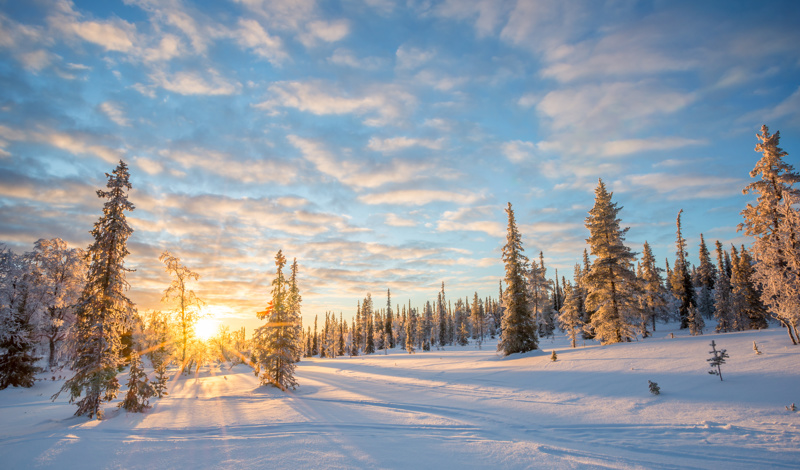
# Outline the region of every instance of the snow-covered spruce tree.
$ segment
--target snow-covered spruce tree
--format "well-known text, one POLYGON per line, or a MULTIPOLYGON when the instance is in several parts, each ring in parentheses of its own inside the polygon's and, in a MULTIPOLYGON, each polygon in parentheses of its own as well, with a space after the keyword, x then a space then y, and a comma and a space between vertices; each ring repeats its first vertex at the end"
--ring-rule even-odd
POLYGON ((737 264, 733 268, 732 285, 734 294, 740 301, 739 305, 742 329, 763 329, 769 327, 766 320, 767 312, 765 307, 761 300, 761 296, 755 284, 754 277, 753 261, 749 253, 742 244, 737 264))
POLYGON ((127 241, 133 231, 127 223, 125 211, 132 211, 135 207, 126 197, 131 187, 127 165, 121 161, 111 174, 107 174, 107 191, 97 190, 98 197, 106 199, 102 215, 91 232, 95 240, 87 249, 89 264, 87 283, 77 304, 76 321, 73 332, 74 356, 72 367, 75 373, 52 398, 56 399, 61 392, 69 391, 70 403, 76 403, 78 408, 75 414, 102 419, 101 403, 115 398, 119 389, 119 383, 116 377, 120 360, 120 335, 131 322, 136 308, 124 293, 129 287, 125 277, 129 269, 124 268, 124 259, 128 254, 127 241))
POLYGON ((733 331, 734 313, 734 304, 731 283, 728 273, 725 267, 725 259, 721 243, 716 240, 717 266, 717 276, 715 282, 714 298, 715 306, 714 316, 717 322, 716 332, 726 332, 733 331))
POLYGON ((601 179, 595 191, 596 196, 594 206, 585 221, 586 226, 590 232, 590 237, 587 241, 595 258, 590 270, 584 278, 587 291, 586 308, 595 311, 591 318, 591 325, 597 338, 604 344, 628 341, 635 337, 635 328, 630 319, 639 313, 635 295, 636 289, 636 278, 633 268, 634 253, 623 244, 628 228, 620 229, 620 220, 617 216, 621 208, 611 201, 613 194, 607 191, 601 179))
POLYGON ((391 304, 391 296, 390 289, 387 288, 387 305, 385 322, 384 326, 385 332, 385 337, 386 345, 384 346, 387 350, 395 347, 395 340, 393 332, 393 314, 391 304))
POLYGON ((689 323, 690 334, 693 336, 702 335, 705 324, 704 320, 702 316, 699 312, 694 306, 690 306, 689 310, 688 325, 689 323))
POLYGON ((295 362, 299 362, 302 349, 302 316, 301 309, 302 297, 297 283, 298 265, 295 257, 291 266, 291 271, 288 294, 288 311, 295 329, 295 337, 298 341, 297 352, 298 356, 294 358, 295 362))
POLYGON ((276 277, 273 281, 272 298, 266 310, 258 313, 258 319, 267 319, 267 323, 255 331, 254 338, 254 357, 261 371, 260 380, 262 385, 271 385, 284 391, 297 388, 297 383, 294 378, 295 364, 294 358, 299 354, 296 350, 298 345, 295 335, 295 326, 288 310, 286 282, 282 270, 287 262, 280 249, 275 258, 276 262, 276 277))
POLYGON ((474 295, 470 313, 472 326, 472 338, 477 340, 479 348, 481 347, 485 334, 485 312, 483 304, 476 291, 474 295))
POLYGON ((437 298, 436 320, 437 342, 437 349, 444 347, 448 342, 447 321, 448 323, 447 306, 444 281, 442 282, 440 291, 437 298))
POLYGON ((694 298, 694 289, 691 280, 687 258, 688 254, 686 251, 686 240, 682 237, 681 222, 681 215, 683 211, 681 208, 676 219, 677 232, 676 233, 676 258, 673 269, 672 276, 669 280, 672 293, 680 301, 679 314, 681 322, 680 329, 689 328, 688 318, 690 306, 696 306, 696 302, 694 298))
POLYGON ((497 349, 505 355, 530 351, 538 348, 537 328, 531 313, 530 298, 526 284, 525 275, 527 271, 528 259, 524 254, 521 237, 516 224, 513 210, 509 201, 506 211, 508 216, 507 241, 502 251, 502 257, 505 267, 505 276, 506 288, 502 295, 502 299, 505 309, 501 322, 501 336, 497 349))
POLYGON ((546 277, 546 269, 544 263, 543 254, 540 250, 539 257, 539 262, 532 262, 527 272, 528 285, 532 314, 537 326, 539 337, 545 337, 551 335, 555 327, 554 322, 552 308, 552 303, 549 298, 549 294, 552 289, 552 284, 546 277))
POLYGON ((697 287, 697 309, 704 318, 711 318, 714 313, 713 291, 716 278, 716 270, 712 264, 710 254, 702 233, 700 235, 699 256, 700 264, 697 269, 699 284, 697 287))
MULTIPOLYGON (((575 349, 577 342, 577 338, 584 326, 581 294, 578 287, 569 284, 563 285, 565 297, 558 320, 561 329, 564 330, 571 341, 571 347, 575 349)), ((580 267, 576 265, 576 271, 579 271, 580 267)))
MULTIPOLYGON (((654 256, 648 242, 644 242, 641 264, 641 274, 639 278, 641 294, 639 298, 645 315, 641 317, 644 323, 648 317, 651 321, 653 332, 656 328, 656 319, 665 317, 668 313, 668 303, 667 299, 669 294, 664 287, 660 273, 662 269, 657 267, 654 256)), ((646 336, 646 325, 642 324, 641 328, 643 336, 646 336)))
POLYGON ((180 259, 165 250, 158 259, 165 264, 165 269, 173 278, 169 286, 163 293, 162 302, 174 304, 174 313, 177 325, 180 331, 179 343, 180 349, 180 363, 181 371, 189 370, 192 359, 187 352, 190 341, 194 335, 194 326, 202 316, 201 309, 204 304, 189 287, 189 283, 199 279, 199 274, 190 270, 180 263, 180 259))
POLYGON ((0 391, 10 386, 29 388, 33 386, 37 369, 35 363, 39 358, 35 356, 34 316, 39 308, 38 293, 31 254, 20 256, 1 248, 0 253, 0 352, 0 391))
POLYGON ((793 344, 799 344, 798 325, 800 321, 800 311, 797 307, 800 303, 800 217, 797 206, 800 201, 800 190, 794 187, 800 180, 800 176, 791 165, 782 160, 789 154, 779 147, 780 131, 770 134, 765 124, 757 136, 759 142, 754 149, 763 155, 750 173, 751 178, 760 178, 743 189, 743 194, 758 193, 756 205, 748 204, 742 212, 745 222, 738 227, 754 238, 753 255, 756 262, 753 278, 761 290, 763 302, 770 308, 771 313, 786 329, 793 344))
POLYGON ((142 361, 137 353, 133 352, 131 356, 129 380, 127 384, 128 390, 123 401, 118 405, 129 412, 134 412, 138 413, 146 411, 149 407, 149 398, 155 394, 152 386, 149 382, 143 368, 142 361))
POLYGON ((417 318, 415 314, 415 310, 412 310, 409 306, 409 311, 407 319, 405 325, 405 349, 409 354, 413 354, 415 351, 416 338, 417 324, 417 318))
POLYGON ((147 322, 144 335, 144 342, 147 349, 147 356, 150 360, 156 374, 153 383, 154 393, 159 398, 167 394, 166 389, 168 377, 167 370, 172 360, 172 344, 170 332, 168 315, 159 311, 151 311, 146 316, 147 322))
POLYGON ((49 348, 48 366, 51 370, 57 366, 58 353, 75 321, 75 305, 79 298, 86 281, 86 264, 83 250, 76 248, 69 248, 64 240, 58 238, 49 240, 41 239, 34 243, 33 261, 40 276, 40 287, 42 291, 42 317, 39 322, 38 334, 46 340, 49 348))

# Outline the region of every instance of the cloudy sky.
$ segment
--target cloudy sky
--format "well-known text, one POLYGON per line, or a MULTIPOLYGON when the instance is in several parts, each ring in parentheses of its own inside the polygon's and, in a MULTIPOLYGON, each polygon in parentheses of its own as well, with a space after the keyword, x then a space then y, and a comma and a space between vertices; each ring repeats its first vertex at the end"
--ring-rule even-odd
POLYGON ((134 210, 131 214, 130 294, 142 310, 156 308, 169 279, 157 257, 167 249, 202 275, 194 290, 208 303, 207 311, 234 325, 255 325, 254 312, 267 303, 277 249, 299 260, 305 318, 331 310, 351 316, 358 300, 371 292, 380 306, 389 287, 396 302, 419 304, 434 297, 443 281, 450 299, 466 295, 497 296, 506 223, 505 204, 513 203, 528 256, 543 250, 550 277, 555 269, 569 278, 589 235, 583 224, 599 177, 612 189, 624 224, 631 227, 627 241, 636 252, 647 239, 660 259, 674 259, 675 217, 684 208, 684 232, 695 260, 700 232, 711 242, 747 243, 735 229, 748 198, 740 193, 758 156, 753 150, 761 123, 781 132, 791 164, 800 152, 800 1, 589 1, 189 0, 0 0, 0 241, 16 251, 30 250, 36 239, 58 237, 85 249, 102 204, 95 194, 120 158, 130 165, 134 210))

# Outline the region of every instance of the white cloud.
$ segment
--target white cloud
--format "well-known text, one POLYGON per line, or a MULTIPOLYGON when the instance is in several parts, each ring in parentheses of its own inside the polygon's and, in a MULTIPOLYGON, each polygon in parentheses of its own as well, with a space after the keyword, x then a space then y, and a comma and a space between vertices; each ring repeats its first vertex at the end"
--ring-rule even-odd
POLYGON ((47 50, 39 49, 34 51, 21 53, 18 56, 18 58, 26 69, 37 72, 50 65, 52 61, 52 56, 47 50))
POLYGON ((374 163, 367 161, 359 161, 351 159, 338 159, 319 142, 291 135, 287 137, 290 143, 301 151, 305 159, 314 164, 319 171, 336 179, 344 184, 356 189, 375 188, 391 183, 404 183, 418 179, 431 172, 434 167, 430 164, 425 164, 401 160, 394 160, 387 162, 374 163))
POLYGON ((550 119, 554 129, 559 130, 570 128, 577 128, 586 131, 603 131, 619 128, 622 121, 635 125, 646 118, 656 115, 671 114, 683 109, 697 99, 695 94, 667 90, 650 82, 618 82, 612 83, 591 84, 577 87, 557 89, 546 94, 537 106, 537 110, 544 116, 550 119))
POLYGON ((389 153, 415 146, 423 147, 433 150, 438 150, 442 148, 443 139, 426 139, 410 138, 401 136, 392 138, 381 139, 376 137, 371 138, 368 144, 368 148, 375 151, 385 153, 389 153))
POLYGON ((417 223, 410 219, 400 217, 393 213, 388 213, 385 217, 385 224, 390 226, 397 227, 413 227, 417 225, 417 223))
POLYGON ((100 105, 100 110, 105 113, 108 118, 120 126, 126 127, 130 127, 130 122, 126 117, 123 111, 120 109, 119 104, 107 101, 100 105))
POLYGON ((339 41, 348 35, 349 31, 349 25, 347 21, 343 20, 326 21, 322 20, 317 20, 308 23, 306 33, 300 36, 301 41, 308 47, 316 44, 318 40, 326 42, 335 42, 339 41))
POLYGON ((337 48, 328 59, 328 62, 337 65, 350 67, 365 70, 375 70, 381 67, 384 61, 380 58, 372 57, 360 58, 355 55, 351 50, 343 48, 337 48))
POLYGON ((294 82, 279 82, 270 86, 269 90, 271 98, 255 106, 260 109, 271 110, 277 107, 283 107, 292 108, 318 115, 337 115, 346 114, 367 115, 363 123, 370 126, 381 126, 401 120, 410 112, 410 108, 415 105, 416 99, 410 94, 395 85, 383 85, 369 88, 365 90, 358 96, 351 96, 338 90, 333 85, 319 81, 307 82, 294 82))
POLYGON ((287 59, 288 55, 283 49, 282 41, 279 37, 269 35, 257 21, 250 19, 239 19, 239 29, 232 32, 239 44, 243 46, 251 49, 258 55, 266 59, 271 63, 278 64, 287 59))
POLYGON ((658 150, 667 150, 690 146, 706 145, 707 141, 700 139, 691 139, 675 137, 668 137, 666 138, 638 139, 629 139, 606 142, 603 144, 601 154, 608 157, 627 155, 642 152, 658 150))
POLYGON ((204 74, 197 71, 182 71, 169 75, 162 71, 155 71, 150 76, 151 80, 157 85, 167 90, 183 95, 229 95, 238 93, 241 86, 238 82, 231 82, 226 79, 214 69, 207 69, 204 74))
POLYGON ((167 61, 180 56, 184 50, 181 41, 177 36, 170 34, 166 34, 161 39, 156 47, 145 49, 142 54, 144 60, 148 62, 167 61))
POLYGON ((406 189, 404 190, 394 190, 378 193, 367 194, 359 196, 359 201, 372 205, 383 204, 401 205, 412 206, 416 205, 420 206, 435 202, 447 202, 461 204, 472 204, 481 200, 483 197, 476 193, 439 190, 413 189, 406 189))
POLYGON ((714 199, 734 196, 741 193, 741 189, 748 183, 746 180, 737 178, 727 178, 709 175, 693 175, 670 173, 651 173, 647 174, 636 174, 623 176, 620 180, 614 182, 615 192, 629 192, 634 191, 640 193, 665 195, 670 200, 680 200, 704 198, 714 199))
POLYGON ((140 168, 148 174, 153 175, 161 173, 164 169, 162 163, 145 157, 137 157, 135 160, 139 168, 140 168))
POLYGON ((218 176, 245 183, 269 182, 278 183, 290 183, 297 175, 299 170, 297 165, 292 165, 279 161, 268 159, 239 159, 227 153, 197 147, 189 150, 178 150, 162 151, 161 155, 179 164, 186 170, 198 168, 218 176))
POLYGON ((403 45, 398 48, 396 52, 396 63, 398 68, 403 69, 415 69, 423 65, 428 62, 436 56, 436 52, 431 50, 426 50, 410 47, 403 45))
POLYGON ((503 144, 502 147, 503 154, 513 163, 521 163, 527 161, 532 160, 534 156, 535 144, 526 141, 514 140, 503 144))

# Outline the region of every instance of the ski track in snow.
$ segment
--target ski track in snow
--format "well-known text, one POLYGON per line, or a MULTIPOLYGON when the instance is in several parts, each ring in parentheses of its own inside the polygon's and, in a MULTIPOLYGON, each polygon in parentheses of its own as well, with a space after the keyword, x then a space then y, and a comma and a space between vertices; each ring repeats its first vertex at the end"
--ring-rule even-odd
POLYGON ((168 397, 152 400, 153 408, 145 414, 129 414, 108 404, 103 422, 70 416, 75 411, 63 395, 53 404, 48 398, 63 382, 39 381, 33 389, 10 389, 0 392, 0 468, 391 468, 726 468, 799 468, 800 414, 788 412, 783 406, 798 400, 800 349, 787 348, 783 332, 779 329, 712 336, 732 356, 723 367, 724 383, 706 373, 707 345, 712 337, 659 337, 636 343, 570 349, 563 338, 541 341, 544 350, 500 359, 491 347, 478 351, 473 346, 408 355, 402 351, 351 358, 303 360, 297 367, 298 390, 288 393, 262 386, 247 367, 203 369, 195 376, 174 377, 168 397), (647 380, 655 380, 662 386, 662 396, 651 396, 647 390, 647 380), (751 341, 757 340, 766 354, 754 356, 751 341), (550 362, 549 350, 557 349, 560 361, 550 362))

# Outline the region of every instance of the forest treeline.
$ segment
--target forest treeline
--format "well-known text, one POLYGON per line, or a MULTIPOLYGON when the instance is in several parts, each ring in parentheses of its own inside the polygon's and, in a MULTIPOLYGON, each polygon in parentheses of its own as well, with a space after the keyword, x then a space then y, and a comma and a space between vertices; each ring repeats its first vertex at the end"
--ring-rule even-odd
POLYGON ((167 367, 174 364, 180 372, 190 370, 209 360, 249 364, 262 382, 285 390, 295 388, 294 365, 304 357, 317 356, 328 358, 385 352, 396 347, 411 353, 497 339, 497 349, 504 355, 536 349, 540 338, 565 333, 575 348, 579 339, 595 339, 605 344, 651 336, 659 321, 677 321, 692 334, 703 334, 706 320, 715 319, 716 332, 766 328, 773 321, 786 328, 791 343, 797 345, 800 297, 800 192, 793 187, 800 179, 794 168, 782 159, 788 154, 779 147, 779 132, 773 134, 763 125, 755 150, 762 154, 750 176, 756 179, 743 190, 757 196, 756 203, 745 206, 740 230, 754 239, 750 246, 724 246, 717 240, 710 249, 701 233, 697 253, 700 264, 692 265, 681 225, 682 210, 676 217, 676 256, 660 266, 647 242, 639 255, 624 243, 628 229, 622 227, 619 208, 601 179, 597 185, 594 205, 584 221, 590 238, 569 280, 565 275, 549 277, 541 250, 533 261, 526 256, 512 206, 507 205, 507 238, 501 254, 506 272, 498 287, 498 297, 474 295, 466 298, 447 299, 443 282, 436 298, 419 307, 409 303, 393 304, 390 289, 377 308, 370 293, 357 303, 351 320, 329 311, 304 328, 296 258, 284 276, 287 260, 280 249, 275 257, 275 275, 265 309, 254 314, 265 323, 247 338, 244 329, 232 331, 225 325, 208 342, 197 340, 193 327, 204 314, 204 303, 191 288, 200 276, 166 250, 159 258, 172 279, 161 297, 166 311, 139 312, 127 295, 127 241, 133 231, 124 215, 135 207, 127 198, 131 185, 126 164, 122 160, 108 177, 106 188, 96 192, 105 201, 102 213, 91 232, 95 241, 85 250, 70 247, 62 239, 38 240, 31 251, 20 255, 0 247, 0 390, 9 386, 32 387, 40 358, 53 377, 66 366, 68 378, 61 389, 78 408, 75 414, 102 418, 101 403, 113 400, 121 388, 116 375, 129 365, 128 393, 120 405, 131 411, 143 411, 150 397, 166 394, 167 367), (153 369, 148 378, 140 357, 145 355, 153 369))

